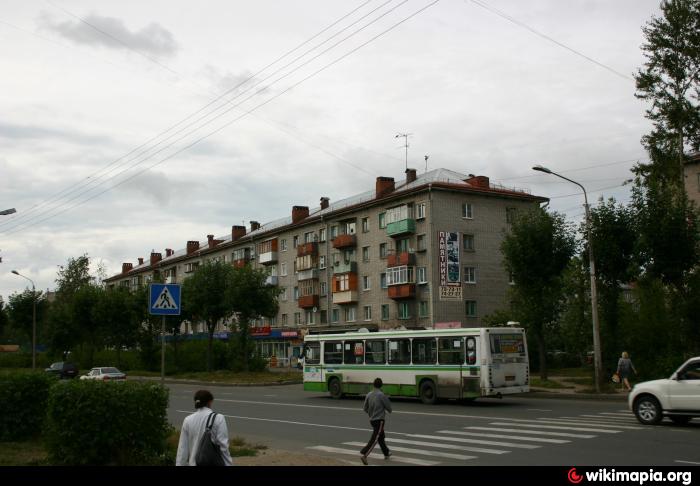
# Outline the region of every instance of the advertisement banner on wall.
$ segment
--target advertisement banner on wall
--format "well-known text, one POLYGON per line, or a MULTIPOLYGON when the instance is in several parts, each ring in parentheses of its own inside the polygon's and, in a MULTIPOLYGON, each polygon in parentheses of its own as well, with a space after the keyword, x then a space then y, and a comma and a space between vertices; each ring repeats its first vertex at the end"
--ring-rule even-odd
POLYGON ((450 286, 439 286, 439 300, 462 300, 462 287, 450 286))
POLYGON ((459 233, 453 232, 438 232, 439 257, 440 286, 461 286, 460 277, 459 233))

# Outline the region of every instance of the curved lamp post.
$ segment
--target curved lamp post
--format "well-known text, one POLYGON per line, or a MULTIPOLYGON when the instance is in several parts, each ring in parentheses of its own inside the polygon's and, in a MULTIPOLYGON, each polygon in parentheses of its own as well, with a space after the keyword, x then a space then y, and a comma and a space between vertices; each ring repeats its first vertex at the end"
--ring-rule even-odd
POLYGON ((35 286, 33 281, 29 278, 21 274, 15 270, 11 270, 13 274, 20 276, 28 280, 32 283, 33 309, 33 321, 32 344, 32 370, 36 370, 36 299, 35 286))
POLYGON ((591 298, 592 312, 593 334, 594 358, 595 380, 595 388, 597 393, 600 393, 600 389, 602 362, 598 313, 596 280, 592 239, 591 230, 591 221, 589 207, 586 190, 581 184, 552 171, 540 165, 536 165, 531 169, 558 177, 577 185, 583 190, 584 196, 587 234, 588 238, 589 262, 590 276, 591 298))
POLYGON ((0 211, 0 215, 7 215, 12 214, 16 212, 16 210, 15 208, 11 208, 9 209, 5 209, 7 210, 0 211))

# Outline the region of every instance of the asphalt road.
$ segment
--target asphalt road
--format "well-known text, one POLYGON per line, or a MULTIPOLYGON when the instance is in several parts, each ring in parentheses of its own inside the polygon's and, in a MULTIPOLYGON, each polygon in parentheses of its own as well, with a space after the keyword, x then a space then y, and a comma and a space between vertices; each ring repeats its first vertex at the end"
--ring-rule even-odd
MULTIPOLYGON (((666 419, 660 426, 644 426, 638 423, 623 401, 607 401, 543 398, 508 397, 503 399, 482 399, 467 405, 450 402, 429 406, 412 399, 391 399, 395 410, 387 419, 387 444, 394 454, 389 461, 385 461, 378 446, 370 457, 370 464, 383 466, 400 465, 470 465, 489 466, 512 465, 601 466, 700 466, 700 418, 685 426, 676 426, 666 419)), ((370 437, 371 427, 362 409, 363 397, 335 400, 323 394, 304 392, 301 385, 255 387, 206 387, 215 395, 214 410, 226 416, 230 436, 239 436, 272 448, 334 457, 354 463, 359 462, 359 450, 370 437)), ((169 420, 179 428, 184 417, 193 411, 193 396, 198 386, 170 384, 169 420)))

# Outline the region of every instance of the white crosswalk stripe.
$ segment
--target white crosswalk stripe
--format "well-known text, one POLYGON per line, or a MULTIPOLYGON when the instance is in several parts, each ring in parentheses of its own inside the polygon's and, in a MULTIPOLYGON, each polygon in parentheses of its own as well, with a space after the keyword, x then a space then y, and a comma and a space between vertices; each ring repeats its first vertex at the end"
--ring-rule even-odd
POLYGON ((532 428, 536 428, 560 430, 567 430, 587 432, 591 432, 613 434, 622 432, 618 430, 610 430, 597 428, 581 427, 560 426, 554 425, 545 425, 528 423, 514 422, 510 423, 502 422, 492 422, 491 425, 506 426, 512 426, 532 428))
MULTIPOLYGON (((392 454, 391 458, 393 461, 394 457, 393 452, 404 452, 414 454, 431 456, 436 457, 441 457, 459 460, 467 460, 476 458, 476 456, 470 456, 459 454, 421 449, 410 448, 397 446, 392 446, 391 450, 392 454)), ((345 442, 342 444, 351 446, 362 447, 367 444, 360 442, 345 442)))
MULTIPOLYGON (((527 444, 507 442, 497 441, 493 441, 477 439, 469 439, 469 443, 489 445, 495 445, 499 446, 516 448, 527 449, 535 449, 542 447, 539 445, 527 444)), ((461 435, 465 435, 465 433, 460 431, 441 430, 436 432, 439 433, 461 435)))
POLYGON ((553 424, 560 424, 565 425, 569 424, 574 425, 593 426, 598 427, 605 427, 618 429, 637 430, 643 430, 643 428, 638 426, 625 425, 621 424, 600 422, 600 421, 593 422, 582 419, 577 420, 571 419, 558 418, 556 419, 536 419, 542 423, 553 424))
MULTIPOLYGON (((470 442, 468 439, 430 435, 424 434, 406 434, 410 437, 430 439, 438 440, 451 441, 455 442, 466 443, 470 442)), ((489 454, 503 454, 508 453, 511 451, 504 450, 484 448, 473 447, 469 446, 464 448, 464 450, 472 452, 479 452, 489 454)))
MULTIPOLYGON (((559 432, 520 430, 522 429, 499 428, 489 427, 472 426, 468 427, 464 427, 464 429, 473 430, 479 430, 499 432, 509 432, 521 434, 525 434, 544 435, 560 437, 581 438, 585 438, 587 439, 596 437, 596 435, 578 434, 559 432)), ((508 425, 513 425, 511 424, 505 424, 508 425)))
POLYGON ((625 413, 613 412, 601 412, 600 415, 618 416, 629 417, 630 417, 631 413, 629 411, 625 413))
POLYGON ((636 418, 632 415, 626 418, 618 417, 602 416, 589 414, 585 414, 580 416, 582 418, 594 418, 597 420, 604 420, 609 422, 628 423, 637 423, 636 418))
POLYGON ((467 436, 482 437, 499 438, 513 440, 518 440, 534 442, 555 444, 559 444, 570 443, 570 440, 558 439, 554 439, 538 437, 531 437, 517 436, 502 434, 497 434, 478 432, 471 432, 453 431, 449 433, 458 434, 467 436))
POLYGON ((392 443, 415 445, 445 449, 465 451, 471 452, 468 447, 463 446, 454 444, 446 444, 434 442, 421 441, 405 439, 391 438, 387 438, 385 442, 392 443))
MULTIPOLYGON (((320 450, 321 451, 341 454, 352 455, 358 458, 359 462, 359 451, 327 446, 311 446, 306 449, 320 450)), ((391 457, 391 461, 425 466, 430 466, 440 464, 440 462, 404 457, 397 457, 393 455, 391 457)))

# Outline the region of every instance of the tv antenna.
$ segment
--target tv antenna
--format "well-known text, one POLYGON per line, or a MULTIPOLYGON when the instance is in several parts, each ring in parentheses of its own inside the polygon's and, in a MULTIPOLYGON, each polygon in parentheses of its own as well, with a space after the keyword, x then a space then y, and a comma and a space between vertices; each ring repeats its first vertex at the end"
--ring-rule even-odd
POLYGON ((425 155, 424 157, 425 161, 425 171, 427 174, 428 168, 428 163, 429 155, 425 155))
POLYGON ((408 137, 414 134, 411 133, 399 133, 394 137, 397 138, 403 137, 405 140, 404 146, 405 148, 405 158, 406 170, 408 169, 407 162, 407 154, 409 145, 408 141, 408 137))

